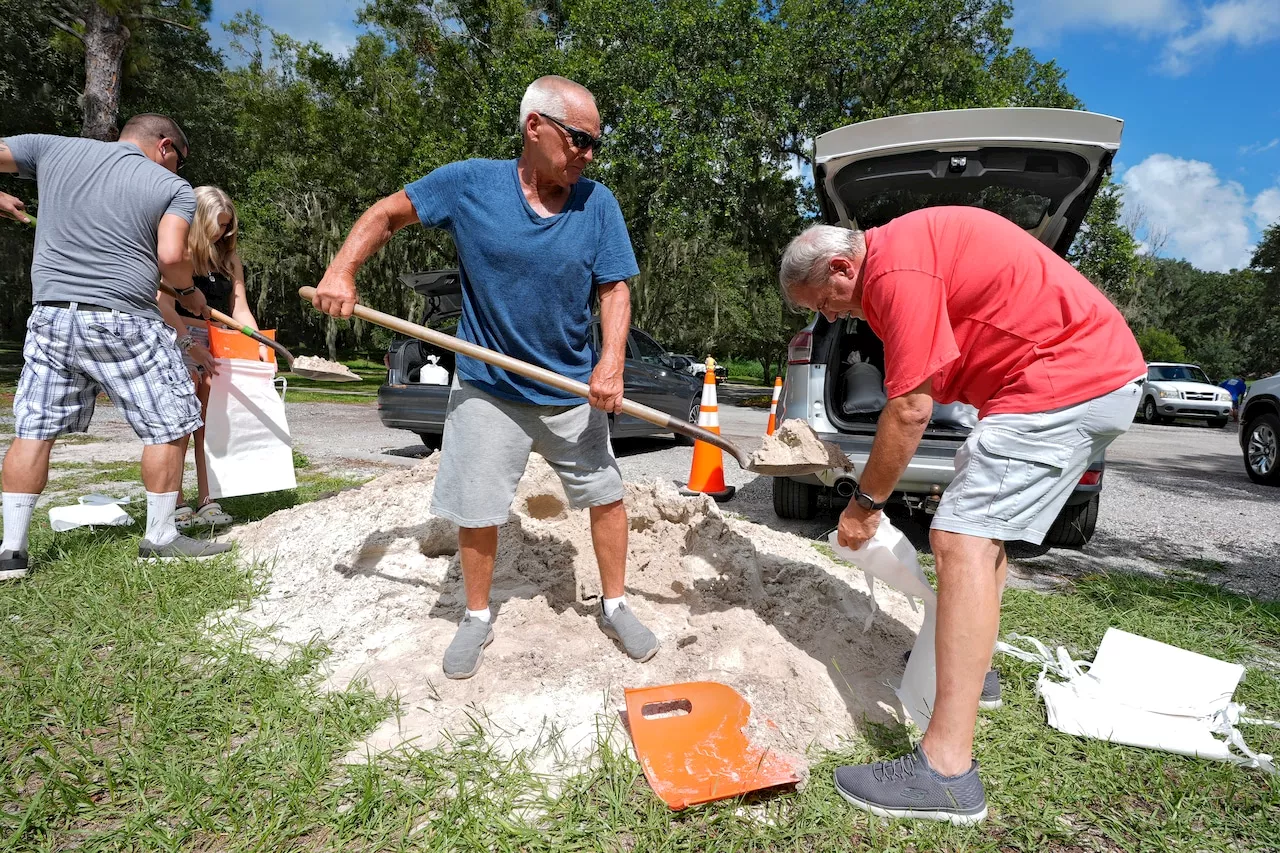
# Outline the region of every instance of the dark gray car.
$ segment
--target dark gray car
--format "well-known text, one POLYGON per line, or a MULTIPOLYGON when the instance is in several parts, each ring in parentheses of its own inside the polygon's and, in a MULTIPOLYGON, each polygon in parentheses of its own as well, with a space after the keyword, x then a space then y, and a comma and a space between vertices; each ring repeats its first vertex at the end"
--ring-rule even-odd
MULTIPOLYGON (((412 431, 429 447, 440 446, 455 363, 455 354, 415 339, 394 340, 386 355, 387 379, 378 392, 378 414, 384 426, 412 431), (423 383, 424 369, 428 379, 434 372, 439 380, 448 377, 444 384, 423 383), (435 365, 443 370, 431 371, 432 357, 435 365)), ((624 374, 625 398, 696 423, 701 395, 701 381, 679 370, 662 346, 640 329, 630 329, 624 374)), ((403 275, 400 279, 428 301, 424 325, 437 325, 461 313, 461 285, 458 270, 440 270, 403 275)), ((661 434, 660 428, 629 415, 610 416, 613 437, 634 437, 661 434)), ((593 343, 599 349, 599 323, 592 322, 593 343)))

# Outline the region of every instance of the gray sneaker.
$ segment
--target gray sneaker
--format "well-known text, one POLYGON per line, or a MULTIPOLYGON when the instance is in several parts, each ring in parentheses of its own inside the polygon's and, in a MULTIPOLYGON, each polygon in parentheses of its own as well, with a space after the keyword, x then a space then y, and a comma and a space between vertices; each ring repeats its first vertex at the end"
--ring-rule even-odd
POLYGON ((0 580, 16 580, 24 578, 28 573, 29 558, 27 553, 16 551, 7 550, 0 552, 0 580))
MULTIPOLYGON (((985 675, 979 703, 980 710, 994 710, 1002 707, 1002 698, 1001 685, 998 673, 992 668, 985 675)), ((909 661, 912 652, 908 650, 903 656, 904 664, 909 661)))
POLYGON ((837 768, 834 775, 837 792, 851 804, 882 817, 919 819, 945 821, 957 825, 977 824, 987 816, 984 788, 978 774, 978 764, 974 760, 967 772, 958 776, 943 776, 930 767, 920 745, 913 752, 892 761, 837 768))
POLYGON ((455 636, 446 650, 443 659, 443 671, 449 679, 466 679, 476 674, 482 663, 484 649, 495 639, 491 623, 473 617, 467 612, 459 625, 455 636))
POLYGON ((659 643, 655 635, 641 623, 624 601, 615 611, 612 617, 606 616, 602 604, 599 616, 599 623, 602 630, 609 637, 619 642, 630 657, 639 662, 646 662, 656 654, 659 648, 659 643))
POLYGON ((158 546, 145 539, 140 540, 138 547, 139 559, 150 562, 188 559, 193 560, 206 560, 231 551, 233 547, 231 544, 195 539, 180 534, 166 545, 158 546))

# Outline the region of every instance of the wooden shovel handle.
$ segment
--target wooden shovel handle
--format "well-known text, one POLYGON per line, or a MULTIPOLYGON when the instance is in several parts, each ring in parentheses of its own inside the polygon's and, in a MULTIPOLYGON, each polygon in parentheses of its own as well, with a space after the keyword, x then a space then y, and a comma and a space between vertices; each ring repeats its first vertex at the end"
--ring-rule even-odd
MULTIPOLYGON (((361 319, 437 346, 481 361, 585 399, 589 397, 589 385, 554 372, 437 331, 367 307, 357 303, 352 314, 361 319)), ((661 411, 624 399, 621 412, 665 429, 717 446, 731 455, 744 470, 748 467, 748 457, 741 448, 717 434, 661 411)), ((316 290, 306 285, 298 290, 300 297, 309 302, 313 299, 316 290)))
MULTIPOLYGON (((293 356, 284 346, 247 326, 240 323, 233 318, 207 305, 208 317, 233 329, 272 349, 285 360, 290 370, 293 370, 293 356)), ((173 288, 164 282, 159 282, 159 289, 178 300, 179 295, 173 288)))

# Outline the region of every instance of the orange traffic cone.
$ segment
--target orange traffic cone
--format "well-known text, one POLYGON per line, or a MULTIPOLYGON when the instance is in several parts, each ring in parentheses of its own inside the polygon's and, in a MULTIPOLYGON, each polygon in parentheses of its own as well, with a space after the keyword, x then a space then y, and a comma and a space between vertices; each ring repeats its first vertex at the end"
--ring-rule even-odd
MULTIPOLYGON (((695 441, 691 470, 687 485, 679 489, 682 495, 708 494, 717 502, 726 501, 733 497, 737 488, 724 484, 723 452, 720 448, 702 441, 695 441)), ((714 360, 708 356, 707 362, 698 425, 716 434, 720 434, 714 365, 714 360)))
POLYGON ((773 435, 777 425, 776 418, 778 405, 782 388, 782 379, 779 375, 775 380, 767 428, 766 435, 773 435))

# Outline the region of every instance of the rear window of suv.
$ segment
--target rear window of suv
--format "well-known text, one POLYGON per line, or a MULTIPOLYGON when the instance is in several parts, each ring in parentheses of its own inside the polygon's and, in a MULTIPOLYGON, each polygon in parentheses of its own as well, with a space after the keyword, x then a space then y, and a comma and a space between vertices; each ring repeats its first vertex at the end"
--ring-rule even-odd
POLYGON ((1212 384, 1205 373, 1198 367, 1186 365, 1162 365, 1148 367, 1148 381, 1185 381, 1198 382, 1206 384, 1212 384))

